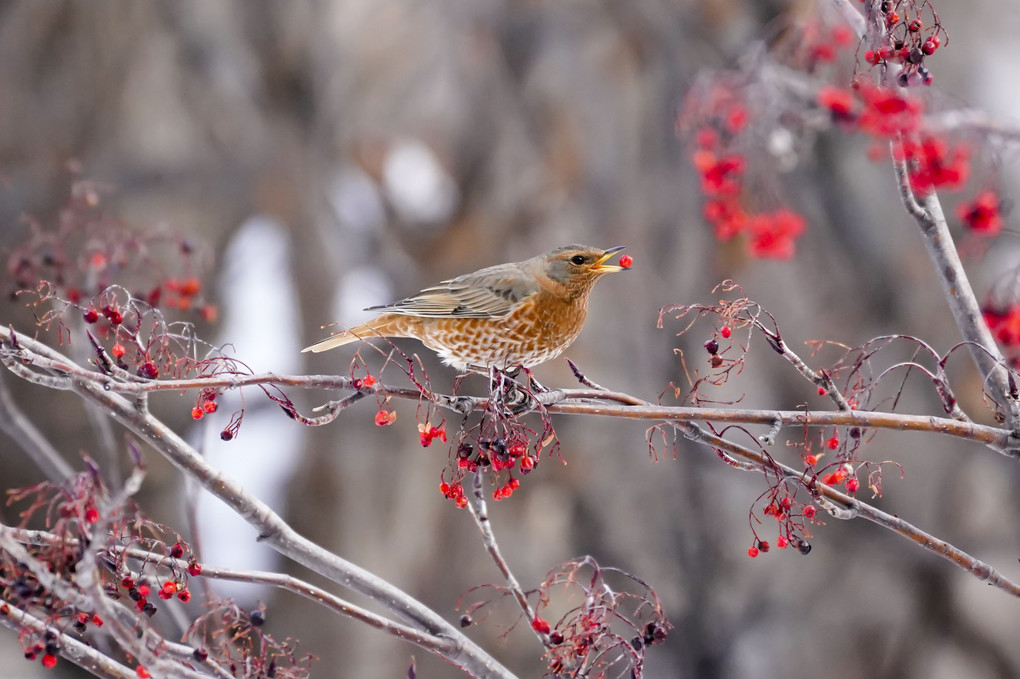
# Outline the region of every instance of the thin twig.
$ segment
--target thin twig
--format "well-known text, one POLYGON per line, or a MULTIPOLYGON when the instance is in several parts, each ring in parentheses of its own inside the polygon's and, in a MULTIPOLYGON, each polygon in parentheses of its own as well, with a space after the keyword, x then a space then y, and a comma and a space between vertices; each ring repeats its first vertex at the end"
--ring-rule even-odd
MULTIPOLYGON (((819 503, 828 509, 826 502, 836 506, 842 511, 830 511, 831 515, 838 519, 862 518, 888 529, 933 553, 944 558, 988 584, 1020 598, 1020 585, 1005 577, 990 565, 902 519, 884 512, 873 506, 836 490, 814 479, 811 483, 811 492, 824 501, 819 503)), ((709 446, 723 450, 730 455, 753 465, 754 469, 763 473, 781 473, 785 478, 801 482, 805 479, 803 472, 784 465, 758 452, 727 440, 696 427, 692 430, 690 423, 674 422, 674 426, 686 437, 709 446)))
MULTIPOLYGON (((487 506, 483 492, 483 479, 481 474, 474 473, 473 490, 469 504, 470 511, 482 535, 484 546, 506 582, 509 590, 529 623, 535 620, 536 614, 525 594, 502 554, 495 536, 487 511, 487 506)), ((534 630, 540 641, 545 645, 548 641, 543 634, 534 630)))

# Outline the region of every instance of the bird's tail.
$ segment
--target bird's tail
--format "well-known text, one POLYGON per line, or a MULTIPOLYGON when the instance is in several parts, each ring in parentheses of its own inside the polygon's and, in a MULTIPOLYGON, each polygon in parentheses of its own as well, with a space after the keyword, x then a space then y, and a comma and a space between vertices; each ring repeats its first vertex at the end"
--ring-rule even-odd
POLYGON ((402 329, 401 317, 391 314, 387 314, 345 331, 338 332, 328 338, 303 349, 302 352, 309 352, 318 353, 361 340, 370 339, 374 337, 402 337, 407 335, 402 329))

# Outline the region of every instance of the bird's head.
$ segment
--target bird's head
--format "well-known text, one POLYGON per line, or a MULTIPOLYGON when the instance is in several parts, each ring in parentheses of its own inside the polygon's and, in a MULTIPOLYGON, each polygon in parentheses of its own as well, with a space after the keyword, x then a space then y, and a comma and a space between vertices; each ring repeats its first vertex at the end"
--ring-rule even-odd
POLYGON ((551 281, 564 287, 567 296, 571 297, 588 292, 604 274, 622 271, 623 267, 605 263, 615 254, 626 246, 616 246, 605 250, 581 245, 568 245, 553 250, 539 257, 543 271, 551 281))

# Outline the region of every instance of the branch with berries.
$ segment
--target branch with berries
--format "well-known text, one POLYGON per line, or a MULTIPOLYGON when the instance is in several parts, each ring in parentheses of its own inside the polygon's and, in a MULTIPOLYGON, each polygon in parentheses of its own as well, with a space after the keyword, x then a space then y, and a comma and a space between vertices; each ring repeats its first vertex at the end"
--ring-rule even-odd
MULTIPOLYGON (((785 357, 819 392, 832 398, 838 409, 789 411, 696 406, 669 406, 598 388, 558 389, 531 394, 531 409, 545 419, 558 414, 647 420, 674 429, 681 437, 710 448, 732 465, 761 473, 769 480, 769 505, 780 507, 765 513, 780 520, 782 537, 787 544, 807 544, 808 527, 818 507, 838 519, 866 518, 955 563, 1004 591, 1020 595, 1019 587, 976 558, 904 521, 854 497, 860 486, 858 473, 865 474, 868 487, 880 492, 880 464, 858 459, 856 453, 867 430, 915 431, 976 442, 1006 456, 1017 457, 1020 442, 1010 429, 975 423, 964 417, 937 417, 858 409, 859 404, 867 402, 888 371, 883 371, 872 383, 861 380, 862 360, 847 360, 820 371, 812 370, 783 343, 777 329, 762 322, 762 310, 742 298, 719 308, 691 306, 666 310, 679 315, 716 313, 730 322, 707 348, 717 375, 704 378, 696 374, 695 403, 703 398, 700 388, 717 382, 744 359, 732 357, 736 331, 759 332, 772 349, 785 357), (845 429, 846 437, 826 437, 821 446, 838 454, 832 462, 820 465, 821 455, 811 452, 807 434, 801 469, 777 461, 767 449, 780 430, 845 429), (742 435, 754 445, 741 444, 726 438, 725 433, 742 435), (745 426, 767 426, 767 434, 755 437, 745 426), (790 508, 795 506, 801 518, 796 523, 790 508), (837 387, 837 378, 842 378, 847 386, 837 387), (722 348, 717 340, 731 343, 722 348)), ((102 407, 259 527, 268 542, 287 555, 346 583, 352 567, 303 540, 234 484, 228 482, 155 418, 134 405, 134 398, 158 392, 269 385, 277 387, 338 390, 373 396, 377 400, 403 399, 429 403, 463 416, 498 411, 517 422, 526 412, 508 412, 500 400, 514 395, 508 391, 484 397, 438 394, 372 380, 370 385, 340 376, 221 375, 195 379, 138 381, 118 378, 79 366, 56 350, 11 330, 0 342, 0 358, 14 374, 45 386, 69 389, 102 407)), ((380 594, 373 578, 351 585, 380 594)), ((504 451, 507 460, 520 466, 525 454, 504 451)), ((498 466, 494 441, 483 442, 492 456, 489 464, 498 466)), ((865 354, 872 360, 877 348, 866 347, 865 354)), ((934 371, 927 373, 937 386, 941 379, 934 371)), ((457 494, 448 487, 440 490, 452 498, 457 494)), ((297 421, 312 424, 306 417, 292 415, 297 421)), ((953 401, 947 401, 947 410, 953 415, 953 401)), ((915 373, 922 373, 919 364, 911 365, 915 373)), ((427 616, 414 621, 425 625, 427 616)), ((936 357, 943 366, 946 357, 936 357)))

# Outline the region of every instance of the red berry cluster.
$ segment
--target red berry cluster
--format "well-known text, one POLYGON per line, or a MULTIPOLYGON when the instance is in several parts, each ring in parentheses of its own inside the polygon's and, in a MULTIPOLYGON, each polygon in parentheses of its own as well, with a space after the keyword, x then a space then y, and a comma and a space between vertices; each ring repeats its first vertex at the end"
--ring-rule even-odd
MULTIPOLYGON (((803 522, 804 518, 809 518, 815 514, 812 505, 804 505, 796 499, 794 495, 781 487, 771 489, 770 500, 765 506, 762 513, 775 519, 780 525, 776 546, 783 549, 792 544, 803 554, 810 553, 811 547, 804 536, 810 536, 803 522)), ((755 544, 747 550, 749 557, 753 558, 770 550, 770 542, 760 539, 755 533, 755 544)))
POLYGON ((835 121, 857 127, 862 132, 880 140, 896 139, 899 135, 916 132, 921 125, 924 106, 921 100, 907 93, 858 79, 849 90, 828 86, 820 89, 817 97, 819 104, 831 112, 835 121))
POLYGON ((793 43, 794 51, 789 61, 804 70, 815 71, 820 65, 837 61, 841 51, 855 44, 857 40, 852 31, 846 24, 841 23, 833 25, 817 20, 808 20, 795 27, 796 39, 793 43))
POLYGON ((462 483, 458 481, 451 484, 444 481, 440 483, 439 488, 440 492, 448 499, 454 501, 456 506, 461 509, 467 507, 468 501, 463 488, 462 483))
POLYGON ((969 177, 969 149, 965 145, 959 144, 952 147, 943 139, 932 135, 923 133, 914 138, 903 139, 902 147, 903 159, 907 162, 910 184, 915 194, 924 195, 940 188, 955 190, 961 188, 969 177))
POLYGON ((206 389, 200 392, 196 406, 192 407, 191 414, 192 418, 196 420, 200 420, 207 414, 211 414, 217 411, 218 407, 216 399, 219 394, 218 390, 206 389))
POLYGON ((1008 306, 1003 306, 990 301, 982 310, 984 319, 996 341, 1003 347, 1010 362, 1014 367, 1020 367, 1020 301, 1008 306))
MULTIPOLYGON (((195 247, 189 240, 164 233, 142 233, 124 226, 101 205, 102 188, 93 182, 78 179, 72 182, 69 199, 61 211, 57 225, 48 226, 29 218, 30 230, 24 242, 9 254, 6 266, 12 297, 22 292, 31 291, 57 298, 76 306, 85 302, 85 322, 95 323, 99 313, 87 300, 94 299, 116 283, 133 291, 138 301, 148 306, 198 311, 205 321, 214 321, 217 315, 216 308, 203 297, 201 281, 191 273, 197 268, 195 247)), ((117 314, 124 310, 114 308, 107 318, 114 325, 119 325, 117 314)))
POLYGON ((1003 228, 1002 204, 997 192, 990 190, 983 190, 971 201, 962 203, 957 206, 957 215, 966 226, 973 232, 985 236, 994 236, 999 234, 1003 228))
POLYGON ((152 306, 157 306, 164 293, 168 293, 163 301, 165 306, 185 311, 195 308, 199 309, 204 321, 214 321, 218 315, 216 309, 210 305, 202 303, 200 294, 202 290, 202 285, 199 279, 193 276, 182 280, 172 277, 165 279, 161 287, 157 286, 149 294, 147 299, 152 306))
POLYGON ((922 9, 926 6, 931 7, 926 3, 919 8, 914 1, 894 2, 887 0, 880 4, 880 10, 884 16, 888 30, 886 37, 888 44, 866 51, 864 57, 866 62, 873 66, 881 64, 896 63, 901 69, 898 78, 898 84, 904 87, 921 84, 932 85, 933 76, 923 63, 926 57, 934 54, 942 44, 945 33, 936 16, 931 28, 926 27, 922 15, 922 9), (903 4, 907 5, 902 16, 897 9, 903 9, 903 4))
POLYGON ((753 215, 748 219, 749 244, 751 255, 762 258, 791 259, 795 253, 795 240, 802 235, 805 229, 805 221, 802 216, 788 209, 782 208, 773 212, 753 215))
MULTIPOLYGON (((41 656, 40 660, 42 665, 48 669, 55 667, 57 663, 57 657, 60 652, 61 647, 56 630, 48 629, 40 640, 33 641, 28 637, 22 638, 24 657, 28 660, 32 661, 41 656)), ((9 616, 9 609, 5 604, 0 610, 0 614, 9 616)))
POLYGON ((522 435, 507 440, 499 437, 492 439, 478 439, 477 444, 477 453, 474 445, 462 439, 457 445, 456 462, 452 476, 452 483, 442 482, 441 487, 444 496, 457 502, 458 507, 466 506, 466 501, 460 502, 462 496, 461 483, 466 473, 476 473, 480 470, 488 470, 496 487, 492 496, 496 501, 508 498, 521 486, 521 480, 513 475, 515 468, 522 476, 532 473, 538 462, 537 454, 530 451, 527 438, 522 435))
MULTIPOLYGON (((925 195, 936 189, 959 190, 970 176, 970 149, 964 144, 950 144, 946 139, 922 127, 924 106, 921 100, 909 94, 858 80, 851 89, 841 89, 829 86, 820 89, 817 98, 819 105, 830 111, 835 121, 846 126, 854 127, 877 140, 903 139, 895 148, 895 160, 905 163, 911 188, 917 195, 925 195)), ((986 192, 962 216, 966 221, 993 228, 997 214, 997 200, 986 192)), ((876 146, 874 159, 882 158, 882 150, 876 146)))
POLYGON ((426 424, 419 424, 419 442, 424 447, 429 447, 434 439, 438 438, 445 443, 447 439, 445 423, 437 427, 426 424))
POLYGON ((844 485, 848 493, 853 494, 859 489, 859 482, 855 474, 853 466, 848 462, 844 462, 837 467, 834 471, 824 474, 821 478, 821 482, 827 485, 834 486, 844 485))
POLYGON ((715 115, 703 120, 695 135, 695 148, 690 159, 701 178, 701 189, 706 198, 702 213, 720 241, 728 241, 743 233, 748 233, 748 250, 753 257, 787 259, 793 256, 795 240, 803 233, 805 221, 802 217, 788 209, 779 209, 772 212, 748 213, 744 206, 746 160, 742 154, 731 150, 734 140, 746 123, 747 112, 742 103, 722 97, 715 115))

